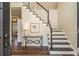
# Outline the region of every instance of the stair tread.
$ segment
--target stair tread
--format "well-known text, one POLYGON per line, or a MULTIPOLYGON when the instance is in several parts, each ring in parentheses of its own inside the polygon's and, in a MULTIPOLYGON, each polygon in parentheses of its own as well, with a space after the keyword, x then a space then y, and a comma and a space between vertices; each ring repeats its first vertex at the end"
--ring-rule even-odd
POLYGON ((65 32, 52 32, 52 34, 65 34, 65 32))
POLYGON ((54 36, 52 35, 53 38, 66 38, 68 36, 54 36))
POLYGON ((70 43, 66 42, 53 42, 53 44, 58 45, 70 45, 70 43))
POLYGON ((62 47, 69 46, 70 48, 70 45, 59 45, 53 44, 53 46, 64 46, 62 47))
POLYGON ((49 50, 58 51, 75 51, 71 48, 66 48, 62 47, 64 48, 55 48, 49 50))

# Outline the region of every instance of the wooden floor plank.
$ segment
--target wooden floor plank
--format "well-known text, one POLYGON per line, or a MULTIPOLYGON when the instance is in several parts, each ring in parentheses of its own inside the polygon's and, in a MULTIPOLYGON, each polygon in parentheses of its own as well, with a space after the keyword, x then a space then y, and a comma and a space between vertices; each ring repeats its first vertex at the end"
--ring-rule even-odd
POLYGON ((48 47, 42 47, 44 48, 36 47, 28 47, 26 48, 22 47, 20 48, 11 48, 12 55, 50 55, 49 52, 48 47))
POLYGON ((52 51, 75 51, 71 48, 52 48, 54 49, 49 49, 52 51))

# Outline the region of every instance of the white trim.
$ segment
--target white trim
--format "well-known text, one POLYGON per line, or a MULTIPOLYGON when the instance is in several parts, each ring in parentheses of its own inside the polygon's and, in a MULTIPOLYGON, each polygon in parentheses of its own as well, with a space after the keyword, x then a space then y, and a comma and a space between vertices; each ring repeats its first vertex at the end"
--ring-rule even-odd
POLYGON ((66 34, 63 32, 52 32, 52 34, 66 34))
POLYGON ((68 40, 51 40, 54 42, 68 42, 68 40))
POLYGON ((67 36, 51 36, 54 38, 67 38, 67 36))
POLYGON ((11 11, 11 5, 10 8, 10 29, 9 27, 10 31, 10 46, 12 46, 12 22, 11 11))
POLYGON ((74 52, 72 51, 50 51, 50 54, 74 54, 74 52))

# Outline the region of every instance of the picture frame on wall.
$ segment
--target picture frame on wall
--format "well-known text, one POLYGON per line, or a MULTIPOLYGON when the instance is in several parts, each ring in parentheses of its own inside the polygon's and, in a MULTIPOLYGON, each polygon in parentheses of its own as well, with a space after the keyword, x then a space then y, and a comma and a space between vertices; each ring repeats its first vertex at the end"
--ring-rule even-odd
POLYGON ((30 29, 31 33, 37 33, 41 30, 40 29, 39 23, 31 23, 30 25, 30 29))

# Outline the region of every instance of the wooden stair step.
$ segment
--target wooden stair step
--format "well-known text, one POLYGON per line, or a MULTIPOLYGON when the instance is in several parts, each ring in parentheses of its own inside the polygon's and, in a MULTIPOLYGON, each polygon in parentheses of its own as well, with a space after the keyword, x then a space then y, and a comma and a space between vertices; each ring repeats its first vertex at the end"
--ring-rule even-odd
POLYGON ((52 54, 52 56, 74 56, 74 54, 52 54))
MULTIPOLYGON (((53 42, 52 45, 54 44, 55 45, 70 45, 70 43, 66 42, 53 42)), ((49 45, 51 44, 50 42, 49 45)))
POLYGON ((70 45, 70 43, 66 42, 53 42, 53 44, 58 45, 70 45))
POLYGON ((73 49, 71 48, 53 48, 49 50, 53 51, 51 50, 56 51, 73 51, 73 49))

